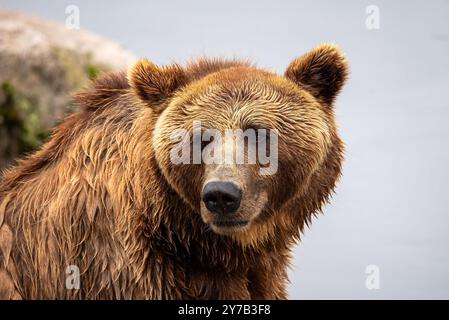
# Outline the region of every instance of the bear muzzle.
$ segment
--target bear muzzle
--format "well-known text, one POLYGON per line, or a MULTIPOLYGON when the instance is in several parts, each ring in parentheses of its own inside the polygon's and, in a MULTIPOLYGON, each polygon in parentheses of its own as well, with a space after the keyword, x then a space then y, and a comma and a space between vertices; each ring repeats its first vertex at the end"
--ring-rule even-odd
POLYGON ((224 218, 224 216, 228 217, 236 212, 240 206, 242 195, 242 191, 237 185, 232 182, 222 181, 214 181, 212 182, 208 182, 205 186, 202 193, 202 200, 209 211, 213 214, 224 218))

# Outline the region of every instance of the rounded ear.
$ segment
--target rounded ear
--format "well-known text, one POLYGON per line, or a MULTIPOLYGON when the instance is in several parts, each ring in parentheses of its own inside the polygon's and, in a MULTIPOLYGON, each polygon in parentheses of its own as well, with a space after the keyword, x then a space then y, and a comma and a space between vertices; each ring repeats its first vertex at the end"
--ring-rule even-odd
POLYGON ((314 97, 323 102, 330 105, 334 102, 335 98, 341 89, 347 78, 349 66, 347 60, 341 50, 336 46, 328 44, 322 44, 316 48, 301 57, 296 59, 290 64, 285 73, 285 77, 291 80, 303 88, 309 91, 314 97))
POLYGON ((164 67, 159 67, 146 59, 141 59, 129 70, 128 77, 130 86, 139 97, 142 100, 155 108, 172 96, 175 91, 186 84, 186 76, 183 69, 176 64, 164 67))

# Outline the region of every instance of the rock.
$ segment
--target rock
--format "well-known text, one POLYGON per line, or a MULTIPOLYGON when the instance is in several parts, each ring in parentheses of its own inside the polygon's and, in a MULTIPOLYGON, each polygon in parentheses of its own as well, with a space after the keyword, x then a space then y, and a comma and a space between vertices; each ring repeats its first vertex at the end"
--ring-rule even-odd
POLYGON ((18 156, 37 148, 48 135, 50 129, 60 119, 71 110, 71 93, 85 86, 100 72, 110 70, 125 69, 136 60, 132 54, 114 42, 83 30, 71 30, 60 24, 47 21, 20 13, 0 10, 0 169, 18 156))

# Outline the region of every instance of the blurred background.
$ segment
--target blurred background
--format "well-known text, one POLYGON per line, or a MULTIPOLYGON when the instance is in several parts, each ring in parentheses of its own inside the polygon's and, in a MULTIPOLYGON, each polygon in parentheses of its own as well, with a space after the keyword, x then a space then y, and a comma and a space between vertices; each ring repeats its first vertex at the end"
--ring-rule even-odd
POLYGON ((305 233, 295 252, 290 274, 291 283, 289 289, 291 299, 449 299, 449 97, 449 0, 423 1, 263 1, 127 1, 42 1, 0 0, 0 166, 4 167, 20 155, 35 149, 48 137, 49 129, 65 114, 71 110, 69 92, 84 86, 101 71, 125 68, 138 57, 147 57, 157 64, 182 63, 199 56, 237 57, 250 59, 262 67, 282 74, 291 60, 323 42, 334 42, 342 48, 351 63, 351 76, 336 104, 337 118, 347 149, 343 178, 331 203, 305 233))

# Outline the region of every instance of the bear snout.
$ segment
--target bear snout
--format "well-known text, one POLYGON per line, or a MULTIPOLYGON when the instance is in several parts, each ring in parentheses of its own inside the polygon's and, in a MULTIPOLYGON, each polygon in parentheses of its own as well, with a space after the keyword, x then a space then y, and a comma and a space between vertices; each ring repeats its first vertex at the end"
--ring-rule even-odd
POLYGON ((212 213, 216 215, 223 216, 228 216, 233 214, 239 209, 241 201, 242 195, 242 191, 235 183, 226 181, 214 181, 212 182, 208 182, 205 186, 202 193, 202 200, 208 210, 212 213))

